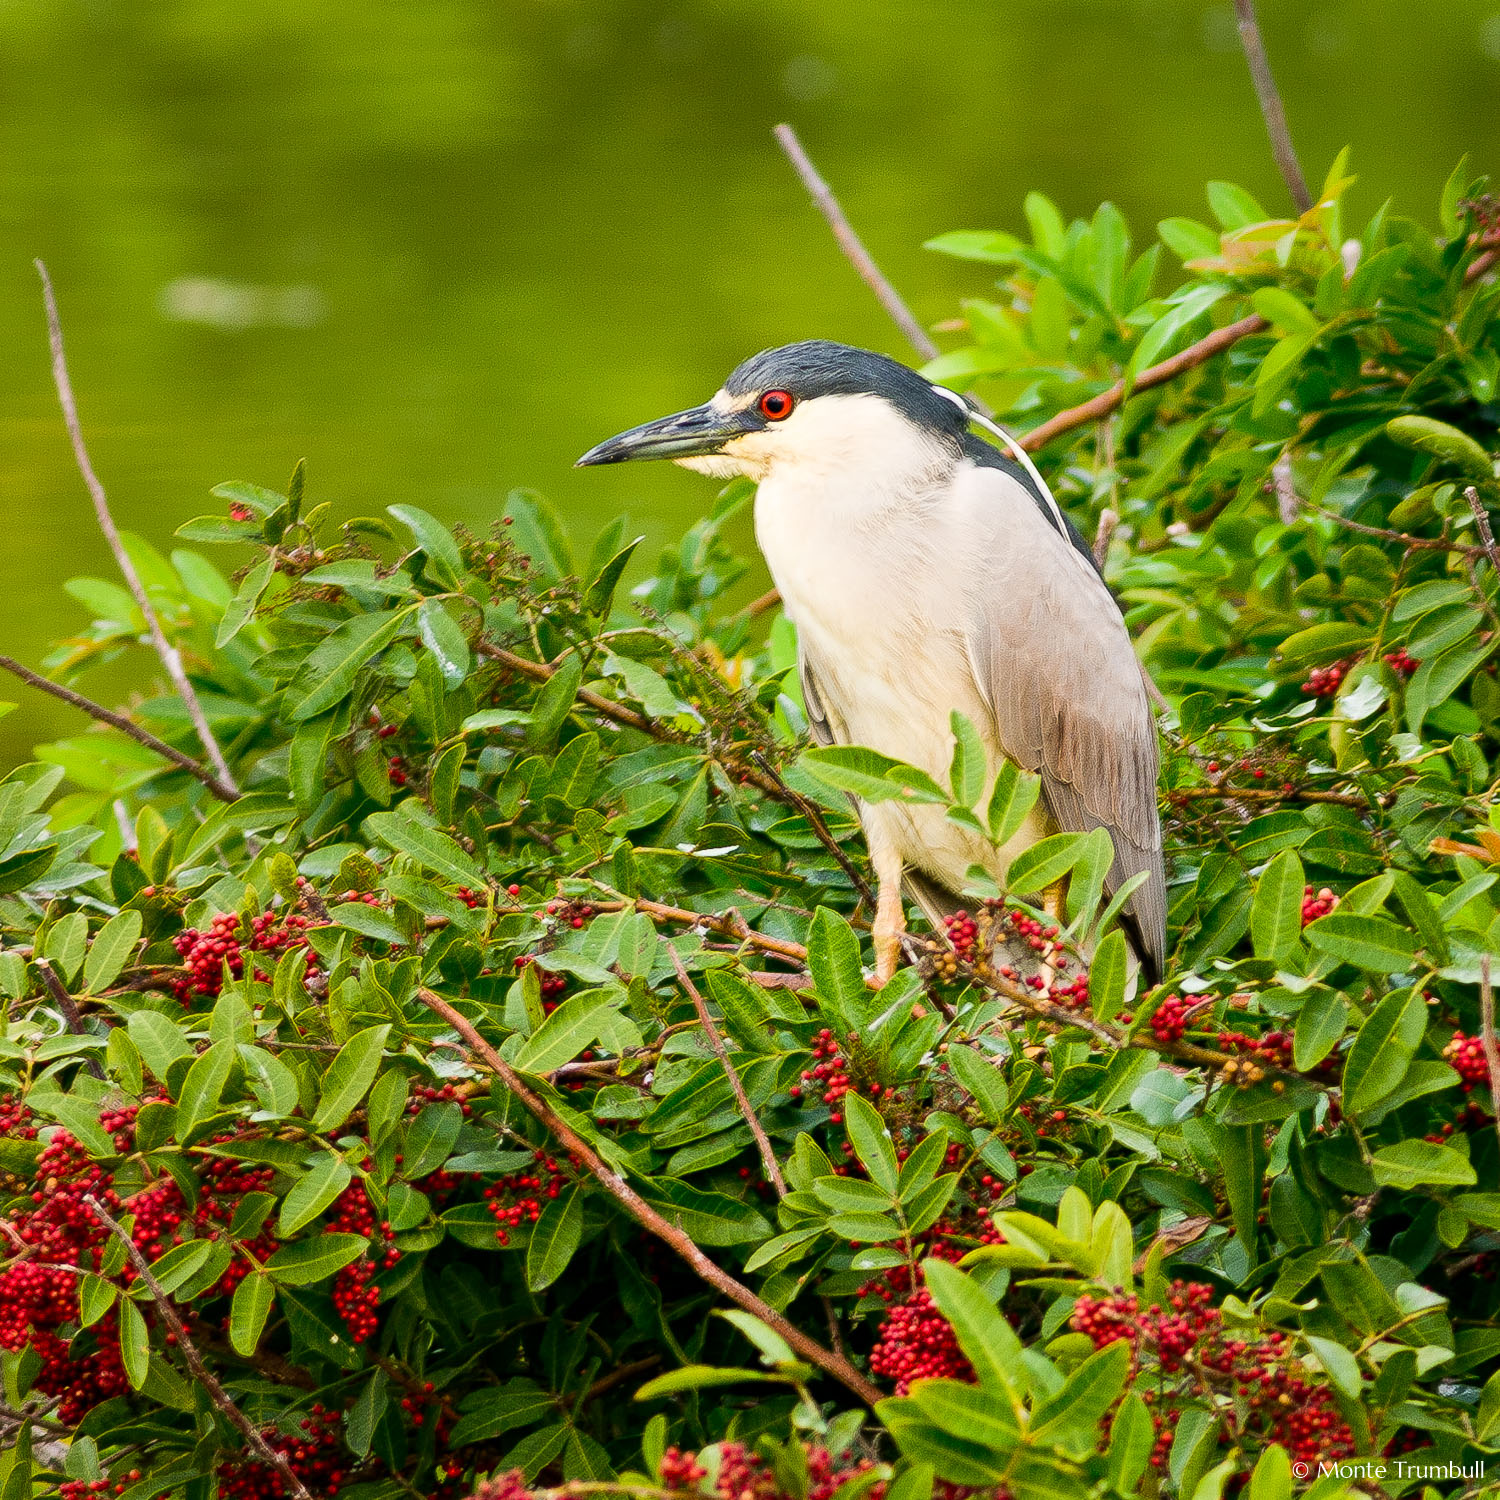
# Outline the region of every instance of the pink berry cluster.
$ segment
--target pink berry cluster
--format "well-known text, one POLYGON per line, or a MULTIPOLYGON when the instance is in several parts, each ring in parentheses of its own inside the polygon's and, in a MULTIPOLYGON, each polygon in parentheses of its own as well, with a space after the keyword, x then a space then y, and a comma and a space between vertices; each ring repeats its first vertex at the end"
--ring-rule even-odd
POLYGON ((557 1198, 567 1177, 566 1169, 544 1151, 538 1149, 534 1154, 535 1165, 529 1170, 502 1178, 484 1189, 486 1207, 498 1226, 494 1237, 501 1246, 509 1244, 511 1229, 539 1221, 545 1201, 557 1198))
POLYGON ((131 1469, 117 1479, 103 1478, 94 1481, 74 1480, 64 1481, 58 1485, 59 1500, 89 1500, 93 1497, 116 1496, 124 1494, 131 1483, 139 1480, 142 1476, 140 1469, 131 1469))
POLYGON ((1301 685, 1301 690, 1312 697, 1331 699, 1335 697, 1349 669, 1354 665, 1357 658, 1347 658, 1313 670, 1301 685))
POLYGON ((1411 657, 1404 648, 1392 651, 1384 654, 1383 659, 1393 670, 1396 674, 1404 679, 1412 676, 1421 664, 1419 660, 1411 657))
POLYGON ((1170 1045, 1180 1040, 1186 1032, 1195 1003, 1175 993, 1166 997, 1151 1016, 1149 1024, 1153 1035, 1157 1041, 1165 1045, 1170 1045))
POLYGON ((1183 1403, 1213 1394, 1236 1396, 1241 1413, 1231 1438, 1241 1444, 1253 1431, 1262 1441, 1282 1444, 1296 1463, 1334 1462, 1354 1454, 1354 1437, 1327 1387, 1312 1380, 1295 1360, 1288 1335, 1275 1329, 1255 1340, 1230 1336, 1214 1303, 1212 1286, 1174 1280, 1163 1303, 1142 1307, 1139 1298, 1119 1292, 1110 1297, 1079 1296, 1070 1317, 1070 1327, 1088 1336, 1097 1349, 1122 1341, 1130 1344, 1136 1371, 1152 1360, 1161 1378, 1135 1384, 1153 1410, 1158 1439, 1150 1461, 1155 1468, 1164 1467, 1183 1403))
POLYGON ((1339 899, 1329 887, 1320 888, 1315 895, 1312 886, 1309 884, 1304 887, 1301 915, 1301 923, 1304 928, 1311 922, 1332 912, 1339 905, 1339 899))
POLYGON ((364 1183, 355 1180, 333 1202, 327 1231, 359 1234, 371 1240, 366 1254, 336 1274, 331 1299, 355 1345, 365 1343, 378 1329, 377 1309, 381 1287, 373 1281, 378 1269, 391 1269, 401 1260, 401 1252, 395 1248, 389 1222, 377 1223, 364 1183))

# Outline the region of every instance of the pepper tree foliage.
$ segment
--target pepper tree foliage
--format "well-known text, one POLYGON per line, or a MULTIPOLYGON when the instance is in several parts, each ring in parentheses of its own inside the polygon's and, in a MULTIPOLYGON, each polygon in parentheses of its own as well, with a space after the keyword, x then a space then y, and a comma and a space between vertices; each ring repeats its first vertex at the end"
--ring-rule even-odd
MULTIPOLYGON (((250 550, 233 583, 198 550, 131 546, 244 790, 232 803, 104 725, 47 746, 1 781, 0 1354, 3 1494, 268 1497, 306 1490, 360 1500, 619 1483, 638 1496, 1170 1496, 1268 1499, 1346 1491, 1333 1463, 1383 1464, 1387 1493, 1461 1494, 1472 1481, 1420 1478, 1424 1464, 1492 1462, 1500 1441, 1500 1329, 1494 1317, 1500 1166, 1480 1007, 1486 956, 1500 947, 1496 581, 1466 488, 1493 504, 1500 286, 1484 271, 1494 205, 1460 168, 1442 195, 1440 233, 1386 209, 1346 240, 1342 162, 1301 221, 1274 220, 1240 188, 1210 185, 1215 226, 1174 218, 1139 256, 1115 208, 1068 226, 1044 197, 1026 200, 1032 235, 947 235, 936 247, 1000 269, 934 374, 977 383, 1010 423, 1026 427, 1254 311, 1266 325, 1043 452, 1057 494, 1090 535, 1106 507, 1119 518, 1104 566, 1161 692, 1172 897, 1167 983, 1136 995, 1102 890, 1100 835, 1049 839, 877 991, 867 984, 863 853, 847 794, 927 798, 1003 834, 1036 798, 1035 779, 1008 769, 992 789, 961 719, 948 784, 863 751, 804 748, 791 629, 725 603, 743 569, 723 531, 750 496, 734 487, 627 599, 618 588, 633 546, 619 522, 577 555, 539 498, 520 493, 486 536, 448 528, 409 504, 339 526, 302 495, 233 484, 180 538, 250 550), (601 1168, 548 1129, 424 997, 453 1005, 601 1168), (631 1192, 760 1301, 734 1307, 624 1201, 631 1192), (985 959, 995 934, 1028 941, 1048 963, 1029 986, 985 959), (1017 899, 1067 873, 1063 932, 1017 899), (762 1156, 724 1060, 767 1136, 762 1156), (153 1268, 144 1278, 96 1203, 153 1268)), ((140 646, 144 625, 123 589, 85 578, 68 587, 96 618, 48 663, 68 680, 140 646)), ((140 725, 196 754, 182 703, 162 694, 129 705, 140 725)))

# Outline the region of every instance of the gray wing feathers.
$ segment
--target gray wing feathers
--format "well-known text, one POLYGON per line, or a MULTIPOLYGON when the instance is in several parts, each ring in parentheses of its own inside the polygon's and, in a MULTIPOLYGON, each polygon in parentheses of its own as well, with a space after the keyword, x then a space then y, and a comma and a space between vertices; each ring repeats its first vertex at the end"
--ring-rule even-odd
POLYGON ((1165 886, 1157 800, 1158 750, 1151 708, 1141 671, 1116 603, 1101 580, 1048 527, 1025 523, 1025 513, 1006 505, 993 539, 996 563, 970 607, 972 626, 967 646, 977 683, 994 716, 996 734, 1007 755, 1025 769, 1041 773, 1045 808, 1060 830, 1085 832, 1103 826, 1113 838, 1115 857, 1108 884, 1112 891, 1141 871, 1148 877, 1126 903, 1140 956, 1151 973, 1160 973, 1165 948, 1165 886))

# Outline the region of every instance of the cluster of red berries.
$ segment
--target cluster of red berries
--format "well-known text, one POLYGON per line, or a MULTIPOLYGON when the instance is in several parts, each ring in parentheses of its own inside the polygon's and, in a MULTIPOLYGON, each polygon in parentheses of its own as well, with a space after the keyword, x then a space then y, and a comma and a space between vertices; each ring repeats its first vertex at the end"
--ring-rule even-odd
POLYGON ((13 1094, 0 1095, 0 1138, 15 1140, 33 1140, 37 1138, 38 1129, 33 1122, 32 1112, 21 1097, 13 1094))
POLYGON ((456 895, 470 909, 476 909, 484 904, 484 898, 482 894, 468 887, 458 887, 456 895))
POLYGON ((788 1092, 793 1099, 800 1099, 806 1090, 821 1094, 822 1102, 835 1107, 829 1118, 834 1123, 842 1123, 842 1116, 837 1107, 842 1098, 854 1088, 847 1069, 848 1064, 841 1051, 838 1040, 830 1029, 825 1028, 816 1033, 811 1050, 815 1065, 801 1073, 802 1083, 791 1087, 788 1092))
POLYGON ((237 502, 231 502, 228 511, 229 519, 236 521, 249 521, 254 519, 255 513, 250 506, 237 502))
MULTIPOLYGON (((562 900, 548 902, 546 909, 547 914, 560 919, 575 929, 582 929, 595 914, 595 908, 590 904, 584 903, 580 904, 562 900)), ((519 894, 518 889, 511 894, 519 894)))
POLYGON ((1238 1031, 1227 1030, 1217 1033, 1220 1049, 1237 1054, 1247 1060, 1265 1067, 1287 1070, 1293 1067, 1293 1033, 1281 1030, 1272 1030, 1257 1038, 1238 1031))
POLYGON ((72 1480, 61 1482, 58 1487, 59 1500, 88 1500, 92 1497, 124 1494, 130 1484, 140 1479, 143 1475, 139 1469, 132 1469, 118 1479, 102 1478, 94 1481, 72 1480))
POLYGON ((1396 674, 1404 679, 1412 676, 1421 664, 1419 660, 1412 658, 1403 647, 1384 654, 1383 659, 1393 670, 1396 674))
MULTIPOLYGON (((284 1458, 294 1474, 312 1494, 321 1497, 334 1497, 350 1477, 348 1460, 341 1441, 341 1416, 319 1403, 312 1406, 311 1415, 300 1422, 297 1434, 285 1433, 274 1427, 261 1428, 261 1434, 268 1447, 284 1458)), ((217 1471, 219 1500, 285 1500, 286 1483, 277 1469, 257 1459, 239 1456, 221 1464, 217 1471)))
MULTIPOLYGON (((1287 1335, 1275 1329, 1256 1342, 1227 1335, 1209 1285, 1178 1281, 1171 1283, 1165 1302, 1142 1308, 1138 1298, 1120 1293, 1107 1298, 1080 1295, 1070 1316, 1071 1327, 1089 1337, 1097 1349, 1125 1340, 1131 1346, 1137 1370, 1145 1357, 1152 1356, 1161 1372, 1237 1396, 1245 1413, 1244 1425, 1254 1422, 1267 1442, 1280 1442, 1294 1461, 1314 1465, 1346 1458, 1354 1452, 1354 1434, 1340 1416, 1329 1388, 1309 1382, 1295 1363, 1287 1335)), ((1179 1412, 1174 1403, 1205 1392, 1168 1390, 1160 1384, 1142 1387, 1148 1402, 1164 1404, 1154 1415, 1158 1437, 1150 1462, 1159 1469, 1166 1461, 1179 1412)))
POLYGON ((964 959, 971 958, 978 935, 978 926, 974 918, 963 908, 943 918, 946 935, 955 952, 964 959))
MULTIPOLYGON (((172 992, 186 1006, 196 995, 215 997, 221 992, 225 964, 235 980, 244 976, 245 951, 275 955, 289 948, 305 946, 309 919, 295 912, 280 914, 268 911, 253 917, 248 942, 240 943, 241 917, 225 912, 214 917, 207 931, 189 928, 175 935, 171 941, 188 971, 186 976, 171 981, 172 992)), ((270 974, 257 966, 252 977, 262 982, 270 982, 270 974)), ((317 962, 311 960, 307 968, 314 971, 317 962)))
POLYGON ((401 788, 407 785, 409 779, 403 758, 398 754, 393 754, 388 759, 387 768, 388 780, 393 787, 401 788))
POLYGON ((911 1383, 917 1379, 948 1378, 972 1383, 976 1378, 972 1366, 959 1347, 951 1324, 937 1309, 926 1287, 911 1292, 904 1302, 891 1308, 883 1321, 870 1356, 871 1371, 894 1382, 897 1395, 905 1395, 911 1383))
MULTIPOLYGON (((557 999, 567 988, 568 978, 565 973, 553 973, 539 967, 540 991, 544 1007, 549 1012, 557 1004, 557 999)), ((519 973, 528 965, 535 962, 535 955, 523 954, 514 960, 514 968, 519 973)))
POLYGON ((1301 684, 1301 691, 1314 697, 1331 699, 1335 697, 1349 669, 1354 665, 1357 658, 1347 658, 1313 670, 1306 681, 1301 684))
POLYGON ((378 1329, 377 1309, 381 1288, 372 1281, 378 1269, 390 1269, 400 1261, 401 1253, 394 1246, 390 1223, 384 1222, 378 1225, 363 1182, 355 1180, 334 1201, 328 1231, 352 1233, 369 1238, 370 1246, 366 1254, 336 1274, 332 1299, 353 1343, 357 1345, 366 1342, 378 1329))
POLYGON ((486 1207, 497 1224, 496 1241, 503 1246, 509 1244, 509 1231, 526 1223, 535 1223, 540 1218, 544 1200, 556 1199, 566 1178, 565 1168, 543 1150, 534 1151, 535 1166, 531 1170, 503 1178, 483 1190, 486 1207))
POLYGON ((1195 1002, 1173 993, 1164 999, 1150 1018, 1150 1028, 1157 1041, 1163 1044, 1171 1044, 1179 1041, 1186 1032, 1195 1002))
POLYGON ((1309 884, 1304 887, 1301 915, 1301 924, 1304 928, 1311 922, 1332 912, 1339 905, 1339 898, 1329 887, 1320 888, 1314 896, 1313 887, 1309 884))
POLYGON ((458 1102, 462 1115, 466 1118, 472 1117, 472 1106, 469 1101, 474 1085, 446 1083, 440 1086, 435 1086, 417 1083, 412 1086, 406 1109, 407 1115, 415 1115, 428 1104, 450 1102, 458 1102))
POLYGON ((1477 1086, 1490 1086, 1490 1077, 1482 1038, 1478 1036, 1469 1036, 1460 1030, 1455 1030, 1452 1040, 1443 1048, 1442 1056, 1460 1076, 1464 1093, 1470 1093, 1477 1086))

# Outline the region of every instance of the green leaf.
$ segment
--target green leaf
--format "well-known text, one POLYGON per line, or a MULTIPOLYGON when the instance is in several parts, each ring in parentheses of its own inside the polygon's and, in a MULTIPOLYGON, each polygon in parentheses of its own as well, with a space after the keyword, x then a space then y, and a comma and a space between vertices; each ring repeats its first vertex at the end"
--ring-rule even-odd
POLYGON ((341 624, 307 656, 298 675, 299 684, 305 691, 292 690, 288 692, 287 707, 288 717, 293 724, 305 722, 339 703, 350 693, 360 671, 373 657, 386 648, 407 625, 411 612, 409 608, 356 615, 341 624))
POLYGON ((1386 996, 1363 1023, 1347 1055, 1342 1080, 1343 1108, 1357 1117, 1395 1089, 1403 1077, 1425 1032, 1426 1008, 1419 991, 1401 990, 1386 996))
POLYGON ((372 813, 366 820, 367 825, 380 840, 452 884, 480 889, 485 882, 483 873, 471 857, 450 837, 397 811, 372 813))
POLYGON ((1006 889, 1021 894, 1040 894, 1074 867, 1085 851, 1085 834, 1064 833, 1045 838, 1021 852, 1011 863, 1005 878, 1006 889))
POLYGON ((549 1392, 533 1389, 481 1387, 463 1398, 461 1415, 455 1424, 448 1440, 452 1447, 459 1448, 490 1439, 508 1431, 527 1426, 557 1412, 557 1398, 549 1392))
POLYGON ((380 1068, 385 1040, 391 1028, 387 1023, 360 1031, 350 1038, 335 1057, 321 1080, 319 1101, 312 1123, 312 1129, 319 1133, 330 1131, 342 1124, 370 1087, 380 1068))
POLYGON ((465 681, 472 667, 472 660, 468 642, 462 630, 441 602, 435 599, 426 599, 418 608, 417 619, 420 638, 436 662, 444 682, 451 689, 465 681))
POLYGON ((1111 1424, 1109 1445, 1106 1455, 1108 1466, 1108 1481, 1112 1490, 1119 1495, 1135 1494, 1146 1468, 1154 1444, 1155 1434, 1149 1411, 1141 1397, 1132 1391, 1126 1395, 1111 1424))
POLYGON ((253 1271, 244 1277, 236 1288, 231 1302, 229 1332, 231 1347, 242 1356, 248 1358, 256 1353, 265 1324, 274 1300, 274 1287, 271 1278, 262 1272, 253 1271))
POLYGON ((528 744, 537 749, 550 745, 564 721, 572 710, 582 683, 582 662, 577 652, 570 652, 555 669, 537 697, 527 734, 528 744))
POLYGON ((71 984, 84 959, 87 940, 87 917, 81 912, 72 912, 60 918, 48 932, 43 952, 61 976, 65 984, 71 984))
POLYGON ((90 1272, 80 1277, 78 1284, 79 1324, 83 1327, 91 1327, 113 1307, 120 1290, 114 1283, 90 1272))
POLYGON ((957 710, 950 712, 950 727, 954 737, 954 745, 949 774, 949 783, 954 802, 965 808, 975 808, 982 794, 987 776, 987 757, 983 741, 978 731, 968 718, 957 710))
POLYGON ((987 809, 986 820, 992 841, 1002 848, 1018 833, 1035 804, 1040 792, 1040 776, 1022 771, 1013 763, 1007 760, 1000 767, 987 809))
POLYGON ((262 1110, 275 1116, 288 1117, 294 1112, 298 1104, 299 1094, 296 1077, 285 1063, 262 1048, 241 1044, 237 1048, 237 1055, 246 1074, 248 1084, 262 1110))
POLYGON ((612 1000, 607 990, 591 990, 572 997, 558 1005, 526 1041, 514 1058, 514 1066, 521 1071, 536 1075, 549 1073, 562 1064, 575 1058, 601 1036, 613 1012, 612 1000))
POLYGON ((1305 879, 1302 863, 1294 849, 1285 849, 1272 860, 1257 881, 1251 912, 1251 932, 1256 958, 1280 961, 1295 953, 1301 945, 1302 913, 1305 879))
POLYGON ((189 1068, 178 1098, 177 1132, 179 1140, 186 1140, 196 1128, 216 1112, 235 1060, 235 1046, 230 1040, 213 1043, 189 1068))
POLYGON ((1028 1440, 1057 1447, 1077 1460, 1094 1450, 1099 1422, 1118 1398, 1130 1371, 1131 1348, 1123 1339, 1096 1351, 1067 1377, 1060 1389, 1035 1405, 1028 1440))
POLYGON ((1309 1334, 1307 1338, 1310 1347, 1337 1389, 1352 1400, 1359 1400, 1362 1383, 1357 1359, 1349 1349, 1333 1340, 1309 1334))
POLYGON ((1123 1007, 1128 973, 1128 956, 1126 939, 1122 931, 1116 927, 1106 934, 1097 946, 1088 974, 1089 1003, 1096 1019, 1102 1022, 1111 1022, 1123 1007))
POLYGON ((1012 1404, 1025 1394, 1024 1367, 1021 1362, 1022 1348, 1018 1336, 976 1280, 946 1262, 928 1258, 922 1266, 925 1283, 937 1307, 952 1326, 960 1346, 973 1365, 982 1385, 1003 1393, 1012 1404))
POLYGON ((816 909, 808 940, 808 967, 817 993, 841 1024, 840 1030, 858 1026, 867 991, 864 980, 859 943, 847 921, 826 905, 816 909))
POLYGON ((719 1387, 748 1382, 779 1382, 786 1378, 771 1372, 693 1364, 671 1371, 648 1382, 635 1392, 634 1400, 643 1401, 691 1390, 719 1387))
POLYGON ((533 1229, 526 1257, 527 1284, 533 1292, 540 1291, 553 1284, 563 1274, 581 1242, 583 1226, 582 1185, 577 1185, 565 1193, 549 1201, 533 1229))
POLYGON ((87 994, 98 994, 109 988, 119 976, 140 937, 143 919, 140 911, 131 909, 121 912, 103 925, 90 945, 84 967, 84 983, 87 994))
POLYGON ((516 488, 507 497, 505 512, 512 522, 511 534, 516 546, 530 558, 543 579, 555 582, 576 572, 570 545, 553 509, 542 496, 533 491, 516 488))
POLYGON ((460 550, 451 533, 435 517, 415 506, 393 505, 386 508, 388 513, 410 530, 419 549, 426 554, 428 574, 437 582, 455 591, 460 587, 464 569, 460 550))
POLYGON ((279 1249, 265 1262, 264 1273, 277 1283, 295 1287, 309 1285, 326 1280, 364 1253, 369 1243, 364 1236, 348 1233, 326 1232, 313 1238, 294 1242, 279 1249))
POLYGON ((636 538, 617 551, 603 565, 588 586, 584 598, 584 607, 591 614, 602 617, 608 615, 618 583, 634 551, 645 538, 641 536, 636 538))
POLYGON ((137 1011, 127 1020, 127 1032, 137 1047, 145 1064, 159 1081, 165 1082, 171 1064, 180 1058, 190 1056, 193 1051, 179 1029, 167 1016, 151 1011, 137 1011))
POLYGON ((1467 1157, 1451 1147, 1417 1139, 1410 1139, 1376 1152, 1371 1163, 1376 1182, 1382 1186, 1404 1189, 1429 1187, 1474 1186, 1478 1179, 1474 1168, 1467 1157))
POLYGON ((1315 335, 1320 331, 1320 324, 1310 309, 1296 296, 1279 286, 1265 286, 1253 292, 1250 300, 1257 313, 1285 333, 1315 335))
POLYGON ((1385 918, 1337 910, 1309 924, 1303 934, 1313 947, 1341 961, 1379 973, 1400 973, 1408 971, 1412 966, 1417 944, 1409 932, 1385 918))
POLYGON ((320 1154, 312 1166, 295 1184, 283 1199, 278 1222, 278 1236, 283 1239, 289 1238, 324 1211, 352 1181, 351 1170, 341 1157, 331 1152, 320 1154))
POLYGON ((1264 1449, 1253 1471, 1249 1488, 1248 1500, 1291 1500, 1293 1491, 1290 1461, 1286 1449, 1278 1443, 1273 1443, 1264 1449))
POLYGON ((139 1391, 145 1384, 150 1370, 150 1341, 144 1317, 136 1302, 124 1297, 119 1303, 118 1334, 122 1365, 132 1389, 139 1391))
POLYGON ((1337 992, 1323 988, 1307 996, 1297 1017, 1294 1035, 1293 1065, 1298 1071, 1309 1071, 1324 1059, 1344 1034, 1349 1010, 1348 1002, 1337 992))
POLYGON ((900 800, 922 803, 948 804, 948 794, 927 774, 898 760, 862 746, 841 745, 806 750, 797 764, 818 780, 838 790, 848 792, 870 803, 900 800))
MULTIPOLYGON (((1010 1102, 1009 1090, 997 1062, 986 1062, 970 1047, 951 1044, 945 1056, 954 1080, 972 1096, 986 1122, 995 1127, 1005 1120, 1010 1102)), ((1090 992, 1092 996, 1093 969, 1090 978, 1090 992)))
POLYGON ((254 615, 256 608, 272 577, 276 560, 274 554, 268 553, 264 560, 249 570, 222 616, 215 637, 215 648, 223 649, 234 639, 254 615))
POLYGON ((894 1198, 898 1190, 899 1170, 895 1149, 881 1115, 859 1095, 851 1092, 842 1099, 846 1128, 857 1157, 868 1173, 871 1181, 894 1198))

